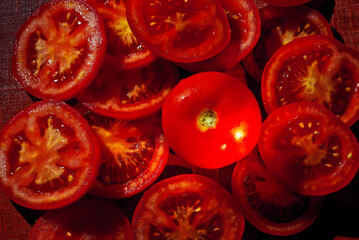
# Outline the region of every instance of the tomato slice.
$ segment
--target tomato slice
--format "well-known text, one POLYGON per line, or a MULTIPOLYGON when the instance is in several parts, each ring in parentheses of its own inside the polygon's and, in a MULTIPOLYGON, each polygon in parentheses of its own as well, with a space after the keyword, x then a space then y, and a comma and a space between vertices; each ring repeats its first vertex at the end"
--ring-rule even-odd
POLYGON ((266 64, 275 51, 284 45, 295 39, 305 36, 319 34, 326 35, 333 38, 331 27, 327 20, 317 11, 311 8, 304 6, 289 7, 287 8, 270 6, 270 5, 260 9, 259 11, 261 22, 261 32, 259 40, 253 50, 243 61, 245 67, 253 78, 259 82, 261 82, 262 73, 266 64))
POLYGON ((282 7, 286 7, 297 6, 308 2, 311 0, 262 0, 265 2, 270 4, 274 6, 282 7))
POLYGON ((85 239, 104 240, 119 239, 132 240, 132 233, 129 220, 121 210, 115 206, 107 202, 96 200, 85 200, 83 199, 67 207, 46 212, 39 218, 33 226, 29 234, 29 240, 45 240, 66 239, 81 240, 85 239))
POLYGON ((301 101, 311 101, 321 103, 329 109, 344 122, 350 126, 359 119, 359 110, 358 106, 359 98, 359 94, 357 90, 359 83, 359 54, 352 49, 344 45, 340 42, 322 35, 315 35, 297 39, 280 48, 272 57, 264 69, 261 88, 263 101, 265 108, 268 113, 281 106, 291 103, 301 101))
POLYGON ((146 1, 136 0, 126 0, 128 22, 135 36, 157 54, 166 59, 176 62, 192 62, 207 59, 219 53, 230 40, 230 27, 223 8, 219 0, 189 0, 185 1, 177 0, 150 0, 146 1))
POLYGON ((243 215, 234 201, 233 197, 220 185, 209 178, 200 175, 192 174, 184 174, 168 178, 157 183, 145 192, 135 210, 132 222, 132 226, 135 239, 149 239, 153 240, 166 239, 181 239, 234 240, 241 239, 244 229, 244 219, 243 215))
POLYGON ((346 186, 353 178, 358 170, 359 162, 359 145, 354 135, 348 127, 329 110, 320 104, 308 102, 297 102, 279 108, 270 114, 263 124, 260 138, 258 144, 259 150, 265 164, 271 175, 290 190, 305 195, 325 195, 339 190, 346 186))
POLYGON ((179 78, 179 73, 178 69, 174 64, 162 59, 158 59, 157 61, 140 69, 132 71, 117 71, 110 67, 103 66, 94 82, 83 92, 76 98, 88 108, 100 115, 121 119, 132 119, 145 117, 157 112, 161 109, 164 100, 177 82, 179 78))
POLYGON ((243 159, 237 162, 232 175, 232 192, 243 212, 246 219, 255 227, 259 230, 268 234, 282 236, 292 235, 300 232, 310 226, 319 214, 324 197, 312 197, 300 195, 290 192, 269 175, 262 161, 257 148, 255 148, 250 154, 243 159))
POLYGON ((178 63, 179 66, 189 71, 194 73, 206 71, 224 71, 232 68, 238 64, 253 48, 259 39, 260 33, 260 18, 258 10, 253 0, 244 0, 240 1, 226 0, 220 0, 221 3, 225 10, 231 31, 231 40, 221 52, 214 57, 201 61, 189 63, 178 63))
POLYGON ((133 34, 127 22, 125 0, 86 0, 93 5, 100 14, 104 22, 108 41, 107 48, 107 54, 105 60, 105 65, 111 65, 114 67, 124 69, 137 69, 149 64, 155 60, 157 56, 145 46, 137 40, 137 39, 133 34))
POLYGON ((159 114, 153 115, 148 118, 137 120, 120 120, 101 116, 93 113, 87 110, 80 104, 75 107, 83 114, 98 138, 101 146, 101 165, 97 180, 90 193, 99 197, 108 198, 122 198, 129 197, 142 191, 148 187, 159 177, 166 165, 169 152, 169 147, 163 133, 159 114))
POLYGON ((28 92, 38 98, 65 100, 70 99, 83 90, 92 82, 100 67, 105 56, 107 42, 103 23, 97 11, 87 4, 81 1, 65 0, 56 0, 44 5, 35 12, 22 26, 18 32, 15 44, 12 63, 13 73, 16 79, 24 88, 28 92))
POLYGON ((35 209, 53 209, 67 205, 77 200, 89 191, 96 179, 100 162, 98 142, 89 125, 79 113, 67 104, 53 100, 43 100, 24 109, 9 121, 2 129, 0 135, 0 163, 2 167, 0 174, 0 187, 10 199, 22 206, 35 209))

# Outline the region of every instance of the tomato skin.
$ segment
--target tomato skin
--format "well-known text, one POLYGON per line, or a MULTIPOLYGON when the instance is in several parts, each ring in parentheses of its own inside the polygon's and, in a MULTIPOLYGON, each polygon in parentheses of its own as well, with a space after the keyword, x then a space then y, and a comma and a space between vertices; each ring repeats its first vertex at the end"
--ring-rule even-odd
POLYGON ((354 177, 358 170, 359 164, 359 145, 355 136, 348 126, 339 119, 329 110, 323 106, 317 103, 307 102, 299 102, 286 105, 273 111, 263 123, 260 137, 258 143, 258 147, 264 163, 271 175, 288 189, 299 194, 314 196, 319 196, 329 194, 337 191, 345 187, 354 177))
POLYGON ((100 161, 100 149, 96 138, 87 122, 75 109, 61 101, 53 100, 42 100, 31 105, 24 109, 7 122, 0 132, 0 162, 3 167, 0 172, 0 189, 14 202, 22 206, 33 209, 56 209, 70 204, 78 200, 90 190, 96 179, 98 173, 100 161))
POLYGON ((67 100, 73 97, 86 88, 93 80, 103 62, 106 53, 107 41, 103 22, 96 10, 88 4, 81 0, 55 0, 43 5, 28 18, 18 31, 13 52, 12 67, 13 74, 15 78, 26 91, 38 98, 47 99, 67 100))
POLYGON ((149 48, 160 56, 168 60, 175 62, 193 62, 203 60, 212 57, 220 52, 230 40, 230 29, 229 24, 222 6, 219 0, 190 0, 185 2, 178 0, 170 1, 166 0, 154 1, 127 0, 126 3, 128 22, 135 36, 149 48))
POLYGON ((150 240, 164 239, 167 235, 173 239, 189 239, 230 240, 241 239, 244 231, 245 222, 242 214, 231 195, 221 185, 207 177, 195 174, 181 174, 161 181, 155 184, 145 192, 135 210, 132 221, 132 226, 134 235, 134 239, 152 239, 150 240))
POLYGON ((271 5, 281 7, 288 7, 300 5, 306 3, 310 1, 311 0, 262 0, 265 2, 271 5))
POLYGON ((242 81, 227 74, 218 72, 203 72, 191 76, 180 81, 174 88, 166 99, 162 108, 162 124, 165 135, 172 150, 186 161, 195 166, 205 168, 218 168, 226 166, 240 159, 250 152, 256 144, 259 136, 261 121, 261 116, 258 104, 253 94, 242 81))

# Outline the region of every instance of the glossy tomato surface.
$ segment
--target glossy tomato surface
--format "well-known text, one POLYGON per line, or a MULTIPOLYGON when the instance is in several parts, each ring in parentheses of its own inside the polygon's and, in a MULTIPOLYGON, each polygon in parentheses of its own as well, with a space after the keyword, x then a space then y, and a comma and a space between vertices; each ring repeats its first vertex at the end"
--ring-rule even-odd
POLYGON ((319 34, 326 35, 333 38, 331 27, 327 20, 317 11, 309 7, 303 6, 288 7, 284 8, 269 5, 260 9, 259 10, 261 25, 261 30, 260 37, 252 52, 245 58, 243 62, 250 75, 260 83, 263 70, 266 64, 275 51, 284 45, 295 39, 305 36, 319 34))
POLYGON ((91 112, 81 110, 79 106, 76 106, 83 114, 86 119, 95 133, 101 145, 101 165, 97 180, 90 193, 97 196, 107 198, 122 198, 129 197, 142 191, 148 187, 159 177, 166 165, 169 152, 169 147, 163 133, 161 126, 161 119, 158 113, 150 117, 138 120, 122 120, 114 119, 97 115, 91 112))
POLYGON ((46 212, 35 223, 32 228, 29 235, 29 240, 61 240, 65 239, 82 240, 86 239, 103 240, 111 240, 115 239, 124 240, 132 240, 132 233, 130 223, 126 216, 120 209, 108 202, 96 200, 85 200, 83 199, 67 207, 46 212))
POLYGON ((177 62, 192 62, 206 59, 219 53, 230 40, 230 27, 224 10, 219 0, 190 0, 186 1, 178 0, 152 0, 148 1, 134 0, 126 0, 127 16, 128 22, 135 36, 157 54, 166 59, 177 62))
POLYGON ((337 40, 321 35, 315 35, 297 39, 285 45, 276 52, 269 61, 264 70, 262 80, 262 97, 265 108, 268 113, 279 107, 290 103, 302 101, 310 101, 319 103, 325 106, 329 109, 338 117, 349 126, 356 122, 359 118, 359 93, 358 89, 359 83, 359 54, 354 50, 344 45, 337 40))
POLYGON ((198 240, 202 239, 211 240, 234 240, 241 239, 244 229, 244 219, 242 214, 229 192, 216 182, 204 176, 193 174, 184 174, 168 178, 157 183, 145 192, 136 208, 132 222, 132 226, 134 235, 134 239, 146 239, 150 240, 169 239, 191 239, 198 240))
POLYGON ((258 10, 253 0, 244 0, 240 1, 226 0, 219 0, 225 10, 231 31, 231 40, 221 52, 214 57, 201 61, 189 63, 178 63, 180 67, 192 72, 211 71, 224 71, 232 68, 238 64, 253 48, 259 39, 260 33, 260 18, 258 10))
POLYGON ((232 192, 242 210, 245 217, 252 225, 261 231, 271 235, 286 236, 295 234, 302 231, 311 225, 319 214, 324 197, 310 197, 297 194, 289 191, 276 181, 268 172, 263 163, 257 148, 255 148, 252 152, 243 159, 237 162, 232 175, 232 192))
POLYGON ((119 69, 138 69, 154 61, 158 56, 137 40, 137 39, 133 34, 128 24, 126 14, 126 0, 88 0, 86 1, 93 5, 100 14, 105 24, 106 33, 108 42, 107 47, 107 54, 105 59, 105 63, 119 69))
POLYGON ((311 0, 262 0, 265 2, 270 4, 271 5, 281 7, 286 7, 297 6, 308 2, 311 0))
POLYGON ((177 66, 170 62, 159 58, 157 61, 140 69, 129 71, 116 70, 106 65, 103 66, 95 80, 86 90, 77 96, 77 99, 88 108, 100 115, 106 116, 119 119, 134 119, 146 117, 156 112, 160 111, 164 100, 177 82, 179 78, 179 72, 177 66))
POLYGON ((35 12, 22 26, 18 31, 13 54, 12 65, 13 73, 16 79, 24 88, 28 92, 38 98, 66 100, 71 98, 86 88, 94 79, 103 61, 106 51, 107 42, 103 23, 97 11, 89 5, 82 1, 64 0, 56 0, 44 5, 35 12))
POLYGON ((345 123, 344 123, 329 110, 320 104, 308 102, 297 102, 279 108, 270 114, 267 119, 263 122, 261 134, 258 144, 259 150, 266 167, 272 176, 291 191, 306 195, 323 195, 335 192, 346 186, 353 178, 358 170, 359 162, 359 145, 353 133, 345 123))
POLYGON ((2 129, 0 135, 0 163, 2 167, 0 171, 0 187, 10 199, 22 206, 35 209, 52 209, 62 207, 76 201, 89 191, 95 181, 99 168, 100 159, 98 142, 89 125, 79 113, 67 104, 53 100, 42 100, 24 109, 9 121, 2 129))
POLYGON ((180 81, 174 88, 165 100, 162 110, 162 123, 164 132, 169 144, 173 151, 189 163, 198 167, 207 168, 218 168, 226 166, 240 159, 246 155, 253 149, 257 142, 259 135, 261 124, 261 115, 258 103, 254 95, 241 80, 224 73, 216 72, 203 72, 191 76, 180 81))

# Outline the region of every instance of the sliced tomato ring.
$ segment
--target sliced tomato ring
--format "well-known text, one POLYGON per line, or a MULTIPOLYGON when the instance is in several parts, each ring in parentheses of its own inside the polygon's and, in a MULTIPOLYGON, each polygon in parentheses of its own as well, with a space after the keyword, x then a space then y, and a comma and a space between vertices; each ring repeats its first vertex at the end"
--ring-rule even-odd
POLYGON ((311 225, 319 214, 324 197, 312 197, 299 195, 289 191, 270 176, 262 161, 257 147, 247 157, 237 162, 232 175, 232 192, 243 212, 246 219, 255 227, 259 230, 268 234, 282 236, 292 235, 302 231, 311 225))
POLYGON ((262 0, 265 2, 270 4, 271 5, 281 7, 286 7, 297 6, 308 2, 311 0, 262 0))
POLYGON ((162 59, 158 59, 157 61, 140 69, 131 71, 117 71, 110 67, 103 66, 94 82, 83 92, 76 98, 88 108, 100 115, 121 119, 133 119, 145 117, 157 112, 161 109, 164 100, 177 82, 179 78, 179 72, 177 67, 172 63, 162 59))
POLYGON ((184 174, 168 178, 157 183, 146 191, 140 201, 135 210, 132 221, 132 226, 135 239, 146 239, 150 240, 169 239, 189 239, 228 240, 241 239, 244 229, 244 217, 229 192, 216 182, 204 176, 193 174, 184 174))
POLYGON ((104 240, 113 239, 117 239, 132 240, 132 233, 130 223, 128 219, 122 211, 116 206, 104 201, 83 199, 69 206, 44 213, 34 224, 29 234, 29 240, 44 240, 67 239, 79 240, 86 239, 100 239, 104 240))
POLYGON ((107 54, 105 60, 105 64, 118 68, 125 69, 138 69, 154 61, 157 57, 157 55, 151 51, 145 46, 137 40, 137 39, 133 34, 128 24, 126 14, 126 0, 86 0, 95 7, 104 21, 108 41, 107 48, 107 54))
POLYGON ((275 51, 284 45, 295 39, 305 36, 319 34, 326 35, 333 38, 331 27, 327 20, 317 11, 311 8, 304 6, 289 7, 287 8, 270 6, 270 5, 260 9, 259 11, 261 24, 261 31, 259 40, 251 53, 250 52, 243 62, 250 75, 260 83, 263 70, 266 64, 275 51))
POLYGON ((137 120, 121 120, 100 116, 84 109, 81 105, 75 106, 84 116, 97 136, 101 146, 101 155, 102 157, 100 169, 96 182, 90 192, 93 195, 105 198, 125 198, 141 192, 151 185, 160 175, 165 167, 167 162, 169 151, 169 147, 162 131, 159 113, 148 118, 137 120))
POLYGON ((332 193, 341 189, 348 185, 358 171, 359 161, 359 145, 353 133, 350 128, 325 107, 317 103, 307 102, 298 102, 283 106, 271 113, 263 123, 260 138, 258 144, 259 150, 263 160, 270 174, 288 189, 299 194, 317 196, 332 193))
POLYGON ((262 96, 265 109, 269 113, 281 106, 291 103, 301 101, 311 101, 320 103, 328 108, 338 117, 349 126, 359 119, 359 94, 357 90, 359 83, 359 55, 355 50, 348 47, 336 40, 322 35, 313 35, 294 40, 280 48, 272 57, 269 61, 264 70, 262 80, 262 96))
POLYGON ((46 98, 66 100, 71 98, 86 88, 94 79, 105 57, 107 41, 102 20, 96 10, 82 1, 64 0, 56 0, 44 5, 33 14, 22 26, 18 32, 15 44, 12 62, 13 73, 17 81, 31 94, 39 98, 46 98))
POLYGON ((65 103, 52 100, 43 100, 24 109, 9 121, 2 129, 0 135, 0 163, 2 167, 0 174, 0 187, 11 200, 24 207, 36 209, 53 209, 67 205, 79 199, 90 190, 95 181, 99 168, 100 159, 99 155, 100 151, 97 140, 86 120, 74 109, 65 103))
POLYGON ((186 1, 176 0, 152 0, 148 1, 134 0, 126 0, 127 16, 128 22, 135 36, 148 47, 163 58, 176 62, 192 62, 207 59, 219 53, 230 40, 230 29, 229 24, 222 6, 219 0, 190 0, 186 1))

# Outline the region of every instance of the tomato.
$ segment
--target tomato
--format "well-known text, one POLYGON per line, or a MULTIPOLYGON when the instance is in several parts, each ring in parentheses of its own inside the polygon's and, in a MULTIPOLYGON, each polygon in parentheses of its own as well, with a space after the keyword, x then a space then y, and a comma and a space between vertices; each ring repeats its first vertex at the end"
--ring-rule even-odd
POLYGON ((137 120, 119 120, 100 116, 88 111, 83 111, 80 106, 76 106, 88 122, 99 140, 101 147, 101 165, 97 180, 90 193, 97 196, 107 198, 123 198, 131 196, 144 190, 156 180, 162 172, 167 162, 169 151, 169 147, 162 131, 161 124, 161 119, 159 115, 154 115, 148 118, 137 120))
POLYGON ((127 0, 126 3, 128 23, 135 36, 149 48, 163 58, 176 62, 192 62, 207 59, 219 53, 226 45, 230 40, 230 27, 223 8, 219 0, 190 0, 186 1, 176 0, 151 0, 147 1, 135 0, 127 0))
POLYGON ((93 81, 103 61, 106 51, 107 42, 103 23, 97 11, 87 4, 81 1, 67 0, 56 0, 44 5, 35 12, 22 26, 18 32, 15 44, 12 62, 13 74, 18 82, 23 86, 26 91, 38 98, 65 100, 70 99, 83 90, 93 81))
POLYGON ((104 201, 92 200, 85 200, 83 199, 67 207, 46 212, 39 218, 33 226, 29 234, 29 240, 40 240, 73 239, 73 240, 92 239, 104 240, 121 239, 132 240, 132 233, 130 223, 128 219, 120 209, 113 205, 104 201))
POLYGON ((302 231, 311 225, 318 215, 323 201, 323 197, 312 197, 299 195, 289 191, 272 178, 268 173, 262 161, 257 148, 255 148, 252 152, 243 159, 237 162, 232 175, 232 192, 243 212, 245 217, 254 227, 267 234, 285 236, 295 234, 302 231))
POLYGON ((135 239, 149 239, 153 240, 166 239, 189 239, 198 240, 202 239, 213 240, 233 240, 241 239, 244 229, 244 219, 242 214, 229 192, 216 182, 204 176, 193 174, 184 174, 168 178, 157 183, 145 192, 135 210, 132 221, 132 226, 135 239))
POLYGON ((242 64, 240 63, 235 66, 225 71, 225 73, 237 78, 238 79, 244 83, 245 85, 249 85, 247 83, 246 74, 245 70, 242 64))
POLYGON ((245 67, 253 78, 260 83, 263 70, 266 64, 275 51, 279 49, 282 46, 295 39, 305 36, 317 34, 326 35, 333 38, 331 27, 327 20, 317 11, 311 8, 304 6, 288 7, 288 8, 269 6, 267 6, 260 9, 259 11, 261 22, 261 32, 259 40, 253 50, 243 61, 245 67))
POLYGON ((358 170, 359 162, 359 145, 353 133, 346 124, 339 119, 329 110, 320 104, 309 102, 296 102, 279 108, 270 114, 263 124, 260 138, 258 143, 259 151, 266 166, 271 175, 291 191, 306 195, 325 195, 339 190, 346 186, 353 178, 358 170))
POLYGON ((195 74, 185 79, 183 79, 175 86, 166 99, 163 105, 162 112, 162 123, 164 132, 167 139, 172 150, 186 161, 195 166, 205 168, 220 168, 231 164, 248 154, 256 144, 258 139, 261 125, 261 116, 259 106, 254 95, 241 80, 224 73, 218 72, 205 72, 195 74))
POLYGON ((288 7, 300 5, 306 3, 310 1, 311 0, 262 0, 265 2, 270 4, 271 5, 281 7, 288 7))
POLYGON ((121 119, 133 119, 146 117, 156 112, 160 111, 164 100, 177 82, 179 78, 179 73, 178 69, 174 64, 162 59, 160 59, 155 62, 140 69, 131 71, 120 71, 104 65, 93 83, 83 92, 76 97, 81 102, 88 108, 100 115, 121 119))
POLYGON ((358 106, 359 98, 358 88, 359 84, 359 54, 354 50, 344 45, 340 42, 334 39, 321 35, 314 35, 296 39, 280 48, 272 57, 264 69, 261 88, 263 101, 265 108, 268 113, 279 107, 293 102, 304 101, 311 101, 323 104, 344 122, 350 126, 359 119, 359 110, 358 106))
POLYGON ((27 107, 11 119, 2 129, 0 133, 0 163, 2 167, 0 173, 0 187, 8 197, 16 203, 25 207, 35 209, 52 209, 62 207, 76 201, 89 191, 96 179, 98 173, 100 160, 98 143, 88 123, 75 109, 64 103, 56 100, 43 100, 27 107))
POLYGON ((179 66, 191 72, 214 71, 224 71, 234 67, 251 51, 259 39, 260 33, 260 18, 258 10, 253 0, 244 0, 240 1, 226 0, 220 0, 221 3, 225 10, 231 29, 231 40, 220 53, 213 57, 202 61, 189 63, 178 63, 179 66))
POLYGON ((86 0, 93 5, 100 14, 104 21, 108 41, 107 50, 107 54, 105 60, 105 65, 111 65, 114 67, 124 69, 138 69, 154 61, 157 56, 145 46, 136 39, 131 30, 127 22, 125 0, 86 0))

